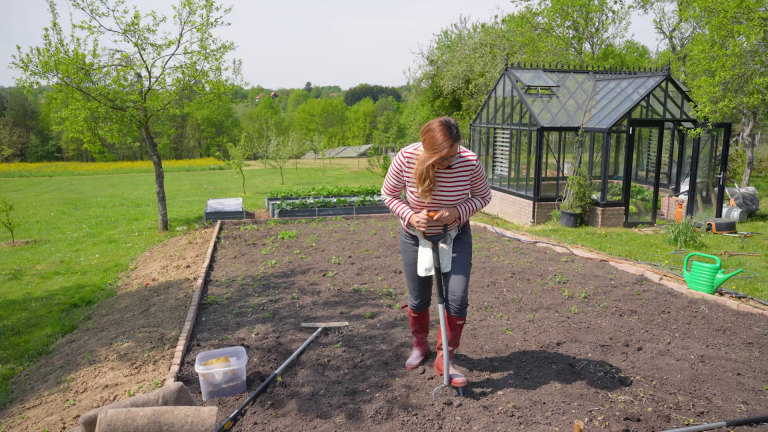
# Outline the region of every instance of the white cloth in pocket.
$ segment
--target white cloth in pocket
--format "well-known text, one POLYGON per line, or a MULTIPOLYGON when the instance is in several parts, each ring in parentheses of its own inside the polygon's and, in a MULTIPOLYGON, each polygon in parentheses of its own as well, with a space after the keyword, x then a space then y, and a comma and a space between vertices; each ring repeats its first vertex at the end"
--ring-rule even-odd
MULTIPOLYGON (((413 230, 408 231, 419 239, 419 245, 417 263, 417 274, 422 277, 434 275, 433 255, 430 241, 425 239, 420 232, 413 230)), ((453 240, 458 232, 458 228, 454 228, 453 230, 449 231, 443 241, 439 242, 439 253, 441 272, 444 273, 451 271, 452 257, 452 252, 453 240)))

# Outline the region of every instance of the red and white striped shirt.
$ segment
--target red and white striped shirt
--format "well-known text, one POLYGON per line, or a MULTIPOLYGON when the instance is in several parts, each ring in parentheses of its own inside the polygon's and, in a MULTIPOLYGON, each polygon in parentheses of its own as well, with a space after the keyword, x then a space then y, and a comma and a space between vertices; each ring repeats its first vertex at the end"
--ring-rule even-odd
MULTIPOLYGON (((473 214, 489 204, 491 197, 491 191, 483 168, 476 154, 459 145, 459 158, 446 169, 436 169, 436 185, 430 202, 425 202, 419 198, 413 173, 423 144, 419 142, 410 145, 399 151, 392 161, 382 187, 382 200, 400 218, 402 227, 407 228, 409 219, 413 214, 426 210, 430 212, 445 208, 456 207, 459 213, 459 219, 448 226, 449 230, 468 221, 473 214), (399 197, 404 189, 407 202, 399 197)), ((442 232, 443 223, 430 221, 426 234, 433 235, 442 232)))

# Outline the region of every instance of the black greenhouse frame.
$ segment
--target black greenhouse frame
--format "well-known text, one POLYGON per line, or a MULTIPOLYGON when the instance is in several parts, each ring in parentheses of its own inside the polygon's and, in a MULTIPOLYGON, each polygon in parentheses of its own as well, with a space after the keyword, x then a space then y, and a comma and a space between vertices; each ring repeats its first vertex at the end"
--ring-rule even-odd
POLYGON ((531 223, 535 221, 536 203, 560 201, 568 177, 578 168, 585 168, 593 185, 593 206, 624 208, 624 226, 655 225, 661 197, 681 196, 687 200, 686 212, 698 220, 721 216, 731 129, 731 123, 712 124, 698 121, 686 87, 670 75, 669 69, 620 70, 607 68, 583 69, 517 64, 505 68, 470 126, 470 147, 480 157, 492 190, 533 201, 531 223), (702 134, 688 133, 699 128, 702 134))

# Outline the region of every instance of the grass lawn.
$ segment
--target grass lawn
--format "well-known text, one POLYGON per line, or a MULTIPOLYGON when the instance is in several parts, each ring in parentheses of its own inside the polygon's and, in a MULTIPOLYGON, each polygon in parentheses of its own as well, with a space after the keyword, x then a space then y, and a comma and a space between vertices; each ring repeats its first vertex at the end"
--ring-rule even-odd
MULTIPOLYGON (((171 231, 164 235, 157 234, 157 213, 154 178, 152 173, 87 176, 0 178, 0 192, 16 205, 15 214, 21 218, 22 226, 16 233, 17 240, 33 240, 30 244, 17 247, 0 247, 0 407, 10 401, 10 379, 19 370, 46 352, 51 344, 88 318, 89 309, 100 300, 112 294, 120 272, 128 270, 132 259, 186 227, 202 224, 203 209, 208 198, 241 196, 241 181, 232 171, 167 172, 165 177, 171 231)), ((265 193, 277 188, 346 185, 380 184, 383 179, 363 170, 357 170, 352 162, 334 163, 324 169, 319 161, 315 167, 285 168, 285 185, 280 185, 280 174, 274 169, 250 169, 246 171, 246 194, 243 198, 247 210, 263 209, 265 193)), ((0 244, 12 240, 8 231, 1 231, 0 244)))
MULTIPOLYGON (((526 227, 510 223, 486 214, 478 214, 472 219, 479 222, 490 223, 500 227, 529 233, 538 237, 553 239, 563 243, 578 245, 615 256, 662 264, 668 267, 679 267, 671 269, 679 274, 682 263, 683 255, 668 254, 676 248, 666 243, 663 234, 649 234, 641 233, 636 230, 621 228, 595 228, 584 226, 574 229, 563 227, 555 223, 526 227)), ((742 250, 739 238, 710 234, 703 236, 703 247, 689 250, 713 255, 717 255, 724 251, 736 252, 759 253, 761 256, 747 257, 734 256, 723 260, 723 266, 727 272, 741 268, 758 273, 759 276, 751 278, 731 278, 722 285, 723 288, 747 294, 768 302, 768 175, 753 175, 752 184, 760 193, 761 209, 745 223, 738 224, 738 230, 744 232, 754 231, 764 234, 746 239, 742 250)), ((755 276, 744 272, 740 276, 755 276)))

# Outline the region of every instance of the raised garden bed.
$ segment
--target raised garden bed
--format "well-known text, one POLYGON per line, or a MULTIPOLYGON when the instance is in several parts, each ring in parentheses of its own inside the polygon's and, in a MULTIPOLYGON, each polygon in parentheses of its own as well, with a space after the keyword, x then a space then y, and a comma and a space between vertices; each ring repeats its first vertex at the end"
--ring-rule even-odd
MULTIPOLYGON (((435 354, 431 354, 424 370, 408 372, 402 367, 412 344, 405 312, 398 308, 407 301, 398 244, 400 229, 397 218, 381 218, 299 223, 263 222, 256 224, 224 221, 204 299, 179 376, 202 404, 194 362, 197 352, 230 346, 244 345, 248 354, 247 379, 250 392, 269 376, 311 333, 299 327, 300 322, 350 321, 348 332, 321 334, 250 409, 236 430, 270 430, 571 430, 575 419, 585 421, 588 430, 649 431, 767 413, 768 321, 764 316, 737 311, 719 304, 690 298, 640 276, 627 273, 609 265, 507 240, 483 229, 473 228, 474 258, 468 322, 456 359, 470 380, 463 399, 432 401, 431 392, 440 382, 432 370, 435 354)), ((219 406, 220 421, 244 401, 247 395, 207 401, 219 406)), ((430 342, 434 349, 437 318, 433 303, 430 342)))
POLYGON ((286 200, 282 199, 278 202, 270 205, 270 216, 276 218, 317 217, 352 216, 361 215, 384 214, 390 213, 389 208, 381 201, 380 196, 356 196, 352 197, 312 197, 305 199, 292 199, 286 200))
POLYGON ((356 198, 360 196, 373 196, 379 200, 381 199, 380 192, 382 187, 378 185, 365 185, 363 186, 342 186, 328 187, 306 188, 285 189, 270 191, 265 197, 265 206, 271 217, 276 217, 273 207, 276 204, 282 202, 294 202, 302 200, 342 198, 347 199, 356 198))

